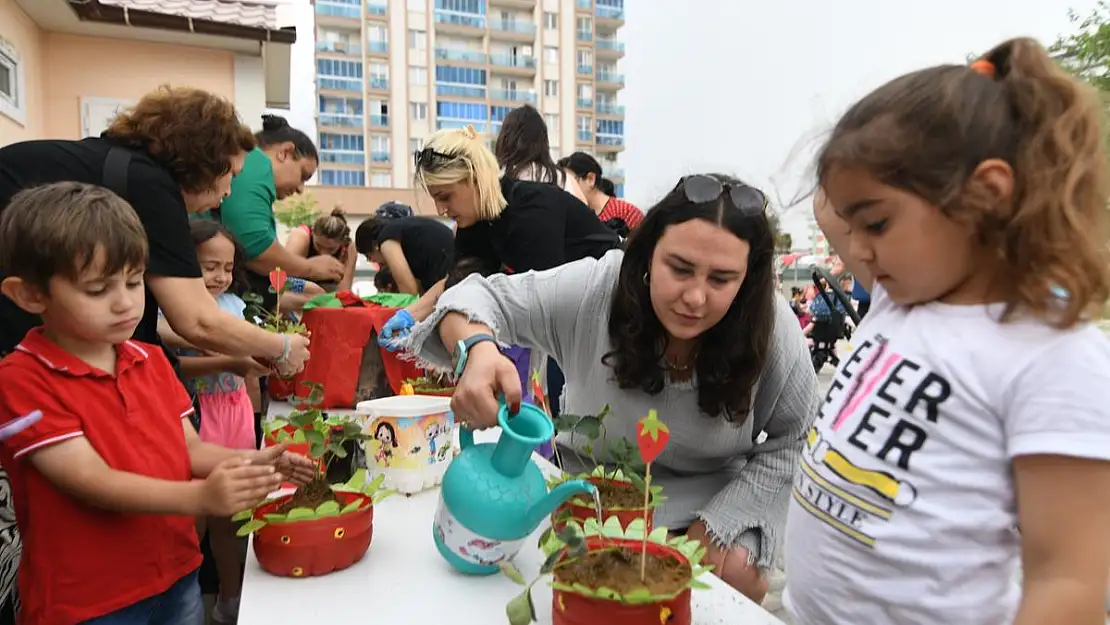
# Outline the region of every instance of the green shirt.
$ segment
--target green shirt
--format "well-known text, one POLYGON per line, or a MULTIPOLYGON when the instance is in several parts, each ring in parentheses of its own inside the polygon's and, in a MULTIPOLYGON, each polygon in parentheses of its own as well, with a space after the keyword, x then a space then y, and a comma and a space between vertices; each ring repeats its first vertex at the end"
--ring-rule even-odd
POLYGON ((273 205, 277 198, 272 165, 268 156, 260 149, 256 148, 247 155, 242 171, 232 181, 230 195, 222 203, 220 209, 221 222, 236 238, 243 247, 248 260, 254 259, 271 246, 277 239, 276 221, 273 211, 273 205))

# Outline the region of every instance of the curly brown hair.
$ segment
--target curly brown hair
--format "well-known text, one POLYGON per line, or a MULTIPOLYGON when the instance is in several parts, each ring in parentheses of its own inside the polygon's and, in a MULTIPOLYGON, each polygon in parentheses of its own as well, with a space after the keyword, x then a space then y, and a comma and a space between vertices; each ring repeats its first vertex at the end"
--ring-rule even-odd
POLYGON ((136 150, 142 151, 164 166, 184 191, 198 193, 209 189, 231 169, 231 159, 243 152, 252 150, 257 144, 251 128, 241 123, 234 105, 224 98, 197 88, 162 86, 142 97, 136 105, 116 115, 102 135, 136 150))
POLYGON ((1020 37, 1002 43, 981 57, 990 72, 961 65, 943 65, 908 74, 885 84, 853 106, 838 123, 818 156, 818 180, 823 185, 831 168, 838 165, 863 166, 885 184, 913 193, 936 205, 948 218, 973 226, 981 243, 1002 261, 997 283, 1010 286, 1003 321, 1022 309, 1060 328, 1071 327, 1110 298, 1110 258, 1106 225, 1110 180, 1102 130, 1103 106, 1093 89, 1067 74, 1035 40, 1020 37), (970 180, 980 162, 999 158, 1014 168, 1014 191, 1008 205, 998 206, 992 195, 970 180), (1069 293, 1064 310, 1051 290, 1060 286, 1069 293))

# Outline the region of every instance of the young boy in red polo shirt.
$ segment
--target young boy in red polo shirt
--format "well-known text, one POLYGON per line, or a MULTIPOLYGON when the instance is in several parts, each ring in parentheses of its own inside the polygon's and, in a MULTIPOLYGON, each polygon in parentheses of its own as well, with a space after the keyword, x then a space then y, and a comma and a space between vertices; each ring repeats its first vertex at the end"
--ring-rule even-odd
POLYGON ((65 182, 23 191, 0 215, 0 290, 24 310, 42 316, 42 327, 33 329, 0 366, 0 427, 39 410, 42 417, 0 444, 0 461, 9 473, 23 549, 18 584, 23 607, 16 621, 22 625, 201 625, 204 615, 196 573, 201 561, 193 516, 232 515, 266 497, 287 477, 302 482, 313 476, 312 462, 278 448, 261 452, 240 452, 201 442, 188 419, 194 408, 160 348, 128 339, 145 311, 143 278, 148 240, 135 212, 121 198, 101 187, 65 182))

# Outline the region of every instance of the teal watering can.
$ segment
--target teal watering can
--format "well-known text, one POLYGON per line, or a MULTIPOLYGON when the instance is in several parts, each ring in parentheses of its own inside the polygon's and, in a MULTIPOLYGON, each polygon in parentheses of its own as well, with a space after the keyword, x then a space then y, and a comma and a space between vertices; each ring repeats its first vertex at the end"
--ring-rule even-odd
POLYGON ((464 427, 459 430, 461 452, 448 467, 442 481, 441 496, 433 528, 435 543, 442 556, 457 569, 467 574, 490 574, 498 572, 500 562, 511 559, 531 534, 565 501, 573 496, 596 493, 596 487, 583 480, 566 481, 548 493, 545 477, 531 458, 535 448, 551 440, 554 434, 554 426, 546 413, 531 404, 522 403, 519 413, 511 416, 502 402, 497 421, 503 432, 496 443, 475 444, 472 431, 464 427))

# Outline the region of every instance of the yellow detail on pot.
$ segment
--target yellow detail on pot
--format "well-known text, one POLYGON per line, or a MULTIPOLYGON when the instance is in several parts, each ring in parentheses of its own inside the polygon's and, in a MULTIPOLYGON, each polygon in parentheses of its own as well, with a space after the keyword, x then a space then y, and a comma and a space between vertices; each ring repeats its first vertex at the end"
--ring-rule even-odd
POLYGON ((560 593, 558 596, 558 606, 560 611, 563 612, 566 610, 564 600, 564 595, 560 593))
POLYGON ((671 618, 672 614, 672 610, 668 607, 664 606, 660 608, 660 623, 663 624, 667 623, 671 618))
POLYGON ((413 385, 407 382, 402 384, 400 390, 399 395, 414 395, 415 393, 413 385))
POLYGON ((287 535, 283 535, 285 536, 281 536, 280 541, 283 544, 287 545, 291 543, 291 537, 287 535))
POLYGON ((344 528, 340 527, 341 528, 336 528, 334 531, 334 538, 337 539, 342 539, 345 534, 345 532, 344 528))
POLYGON ((304 574, 304 570, 300 567, 293 567, 293 568, 291 572, 292 576, 296 577, 300 577, 304 574))

